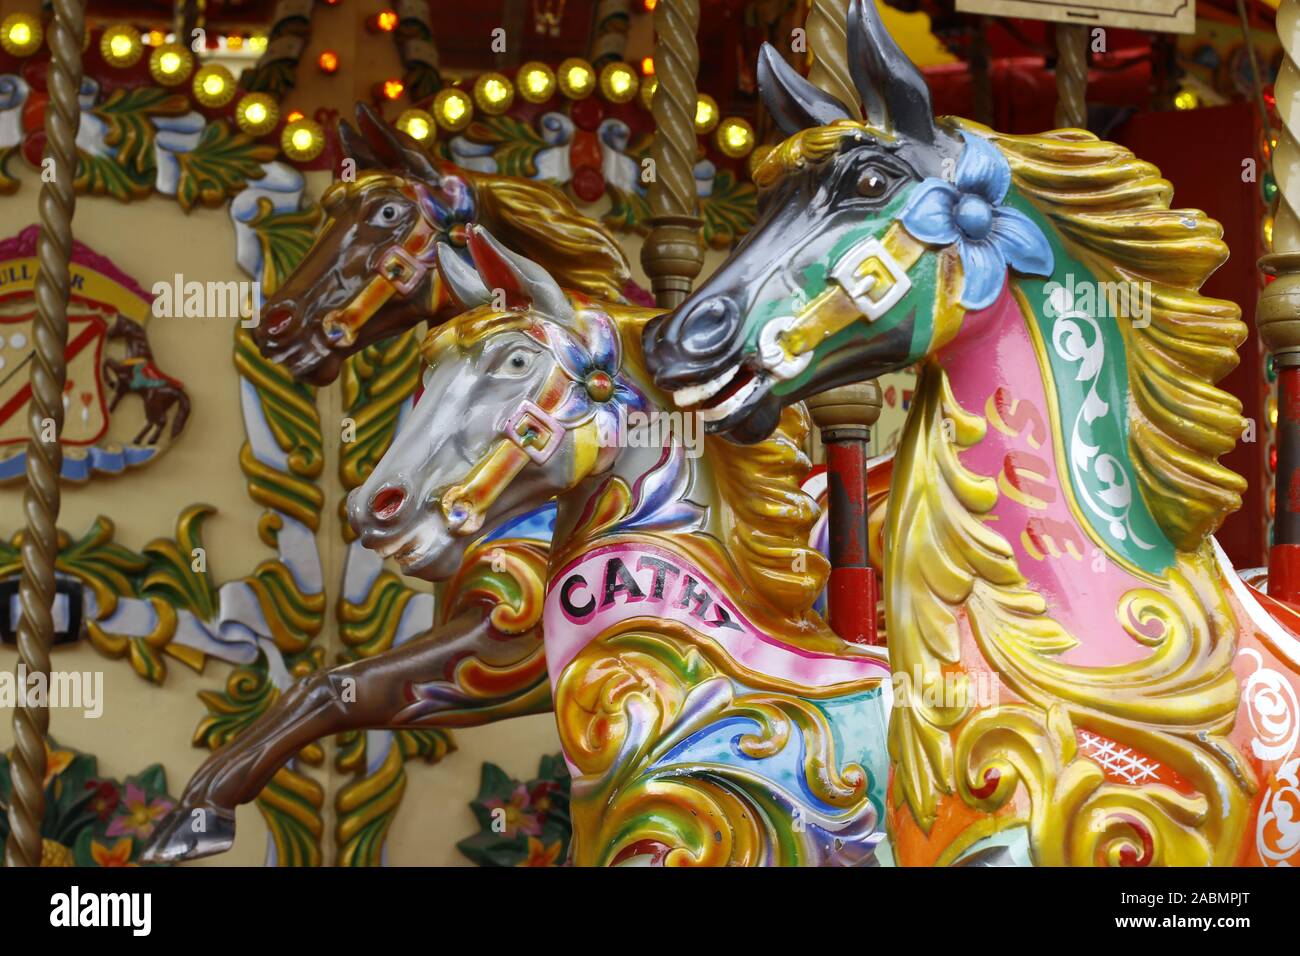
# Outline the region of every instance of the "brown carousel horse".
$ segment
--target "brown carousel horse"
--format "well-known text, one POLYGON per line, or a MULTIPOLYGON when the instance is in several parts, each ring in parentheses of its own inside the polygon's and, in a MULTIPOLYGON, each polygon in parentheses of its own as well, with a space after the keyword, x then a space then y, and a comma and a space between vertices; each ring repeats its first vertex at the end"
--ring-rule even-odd
POLYGON ((459 312, 434 267, 439 240, 460 254, 467 266, 466 229, 471 222, 485 226, 508 247, 543 264, 564 287, 604 299, 652 304, 631 279, 627 259, 607 228, 580 214, 563 193, 546 183, 517 177, 476 173, 430 159, 411 138, 389 126, 367 106, 358 103, 356 129, 345 121, 339 124, 339 137, 357 176, 333 184, 321 198, 327 221, 305 258, 264 305, 253 337, 266 358, 288 369, 298 380, 321 386, 335 380, 346 357, 425 322, 441 325, 459 312))
POLYGON ((169 414, 174 407, 177 411, 171 419, 171 438, 178 436, 188 419, 191 409, 190 401, 182 383, 160 371, 156 365, 143 327, 120 313, 106 335, 110 340, 122 339, 126 346, 126 356, 122 359, 106 358, 104 362, 105 376, 112 391, 108 412, 113 412, 127 394, 138 394, 142 398, 146 422, 131 442, 136 445, 157 443, 168 421, 169 414), (146 440, 145 436, 152 430, 152 435, 146 440))

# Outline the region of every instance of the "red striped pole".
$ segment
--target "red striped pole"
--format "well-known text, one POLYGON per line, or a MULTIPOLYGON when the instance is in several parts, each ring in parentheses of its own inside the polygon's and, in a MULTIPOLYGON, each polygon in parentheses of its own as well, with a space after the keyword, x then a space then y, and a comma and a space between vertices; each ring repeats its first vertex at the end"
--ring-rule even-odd
POLYGON ((866 471, 870 431, 881 411, 880 387, 873 381, 833 389, 810 398, 807 403, 825 446, 828 483, 828 516, 829 546, 832 569, 828 585, 828 621, 832 629, 846 641, 868 644, 879 644, 876 624, 877 584, 869 559, 868 506, 866 471))

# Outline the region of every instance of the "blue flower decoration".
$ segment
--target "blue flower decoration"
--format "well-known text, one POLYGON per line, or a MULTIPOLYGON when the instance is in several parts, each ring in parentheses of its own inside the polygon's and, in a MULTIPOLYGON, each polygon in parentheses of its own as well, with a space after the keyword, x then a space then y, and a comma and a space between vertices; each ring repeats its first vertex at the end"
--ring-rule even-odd
POLYGON ((964 275, 960 303, 969 310, 982 309, 992 304, 1000 293, 1008 266, 1023 274, 1050 277, 1055 266, 1052 250, 1041 229, 1025 213, 1003 204, 1011 184, 1011 172, 1005 157, 983 137, 963 130, 966 147, 957 166, 955 185, 939 178, 928 178, 917 185, 898 219, 911 235, 928 245, 943 246, 957 244, 964 275))
POLYGON ((611 320, 603 314, 593 310, 580 313, 573 333, 550 321, 541 323, 546 342, 570 381, 567 391, 551 414, 566 427, 573 428, 594 418, 602 448, 618 448, 620 440, 620 425, 629 411, 648 411, 648 401, 621 371, 621 342, 611 320))

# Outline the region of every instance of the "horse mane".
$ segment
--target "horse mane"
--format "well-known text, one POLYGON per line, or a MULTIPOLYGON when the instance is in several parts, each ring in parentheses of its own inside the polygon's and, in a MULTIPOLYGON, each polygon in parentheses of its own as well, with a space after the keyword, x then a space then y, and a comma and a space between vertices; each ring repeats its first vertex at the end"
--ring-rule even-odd
MULTIPOLYGON (((776 429, 768 439, 752 445, 738 445, 716 435, 704 435, 704 445, 718 487, 725 544, 739 574, 754 599, 791 611, 794 618, 802 618, 812 607, 825 586, 830 567, 823 556, 808 545, 812 528, 820 513, 817 503, 800 488, 812 465, 804 450, 811 419, 802 403, 784 409, 776 429)), ((642 384, 652 381, 645 365, 642 334, 645 324, 657 311, 618 305, 605 310, 616 322, 624 347, 624 361, 642 384)), ((656 388, 651 394, 667 400, 656 388)))
MULTIPOLYGON (((502 176, 457 169, 455 174, 464 178, 474 192, 478 222, 511 249, 542 265, 561 286, 613 302, 624 302, 624 289, 631 280, 630 265, 620 245, 603 224, 581 214, 561 192, 550 185, 516 177, 502 176)), ((371 187, 384 186, 401 187, 406 181, 404 174, 390 170, 370 170, 352 182, 336 182, 326 189, 320 204, 330 214, 344 198, 371 187)))
POLYGON ((1200 295, 1200 286, 1228 257, 1221 226, 1198 209, 1170 209, 1173 189, 1152 164, 1137 159, 1128 149, 1075 129, 1036 135, 1009 135, 963 120, 958 122, 994 143, 1008 160, 1016 188, 1059 232, 1068 249, 1103 281, 1151 284, 1150 324, 1140 329, 1131 322, 1118 322, 1126 350, 1131 399, 1128 404, 1129 444, 1140 489, 1158 524, 1178 549, 1193 551, 1240 505, 1246 481, 1216 460, 1234 447, 1245 426, 1240 400, 1215 385, 1238 364, 1237 348, 1248 336, 1237 304, 1200 295))
POLYGON ((631 278, 630 265, 621 247, 602 223, 581 214, 561 192, 549 184, 516 177, 457 170, 471 185, 476 198, 479 222, 508 247, 543 266, 561 286, 614 302, 624 302, 624 288, 631 278))

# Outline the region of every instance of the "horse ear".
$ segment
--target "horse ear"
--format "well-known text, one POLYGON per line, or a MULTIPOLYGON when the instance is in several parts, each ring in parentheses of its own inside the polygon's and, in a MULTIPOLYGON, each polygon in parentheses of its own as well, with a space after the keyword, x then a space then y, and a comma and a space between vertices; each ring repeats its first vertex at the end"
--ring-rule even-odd
POLYGON ((355 161, 358 167, 364 169, 374 169, 383 168, 383 164, 363 136, 346 120, 340 120, 338 124, 338 133, 345 155, 355 161))
POLYGON ((437 262, 438 268, 452 295, 460 306, 466 310, 489 303, 492 297, 491 291, 475 269, 465 262, 460 255, 445 243, 437 242, 437 262))
POLYGON ((848 52, 852 77, 869 115, 874 107, 877 111, 881 93, 894 130, 909 138, 925 143, 933 143, 937 135, 928 85, 920 71, 902 51, 883 24, 874 0, 851 0, 847 18, 848 52))
POLYGON ((814 86, 789 65, 769 43, 763 43, 758 60, 758 85, 761 98, 780 129, 787 136, 809 127, 829 125, 835 121, 853 118, 848 109, 836 98, 814 86))
POLYGON ((415 140, 388 125, 379 114, 366 103, 357 102, 356 115, 358 126, 379 162, 379 167, 397 171, 406 171, 434 185, 441 181, 441 176, 428 158, 419 149, 415 140))
POLYGON ((509 309, 528 309, 562 322, 572 318, 573 311, 567 296, 546 270, 534 262, 507 249, 479 224, 471 224, 468 229, 470 253, 481 278, 491 290, 503 290, 509 309))

